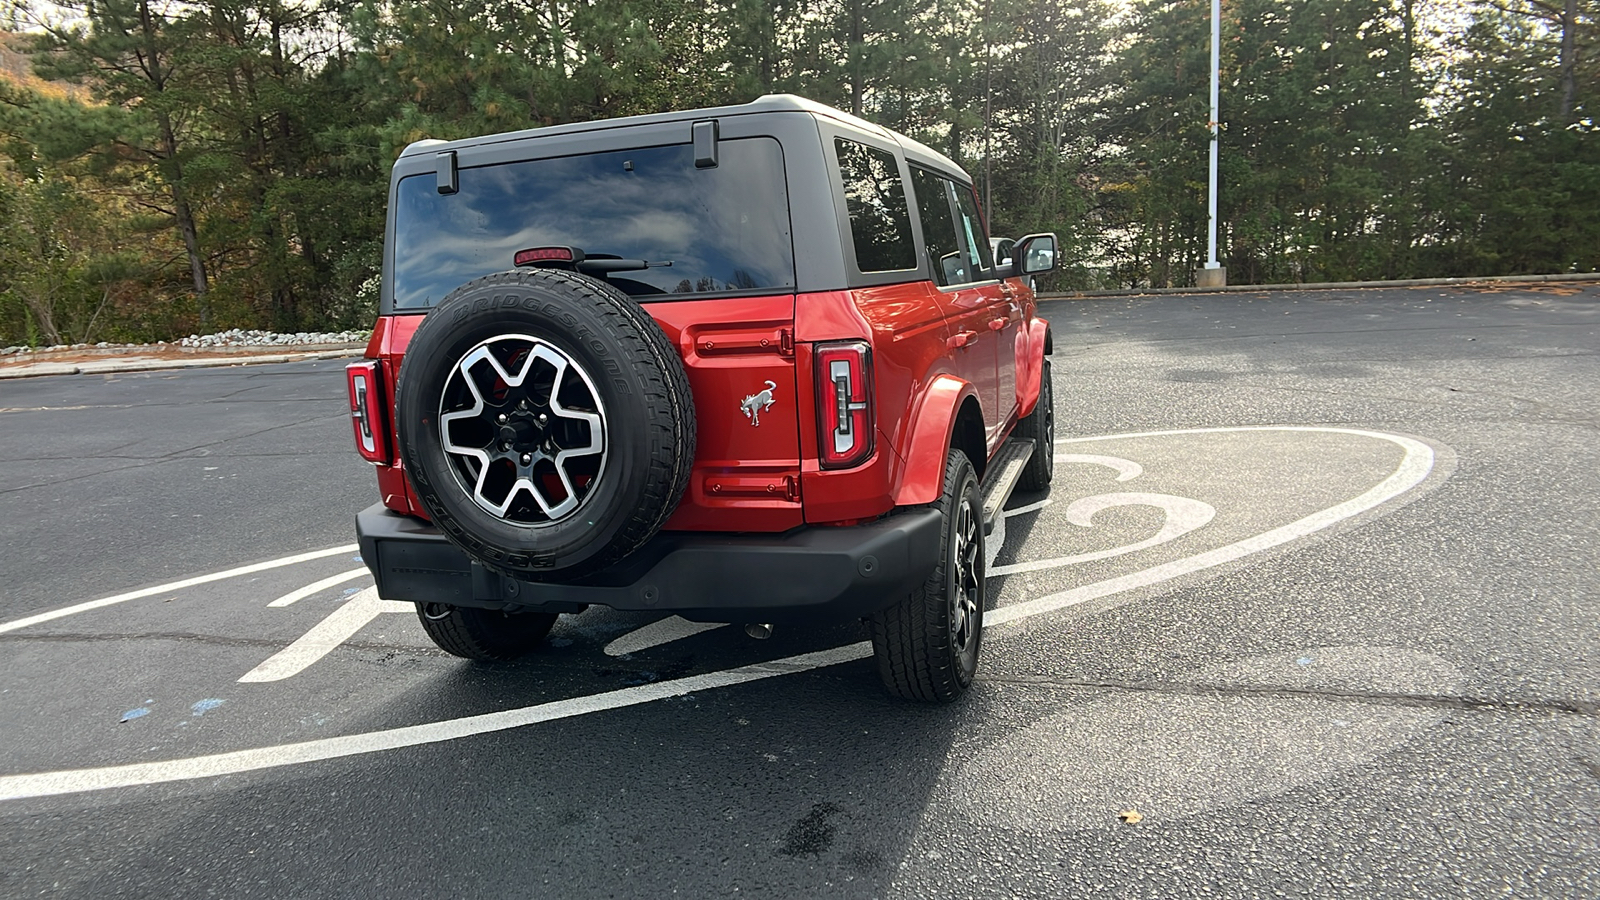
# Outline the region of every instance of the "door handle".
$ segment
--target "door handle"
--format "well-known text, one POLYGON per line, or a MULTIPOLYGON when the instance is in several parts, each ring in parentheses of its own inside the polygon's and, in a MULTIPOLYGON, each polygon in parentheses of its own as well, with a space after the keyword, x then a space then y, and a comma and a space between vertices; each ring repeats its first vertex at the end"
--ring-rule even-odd
POLYGON ((1010 318, 996 318, 989 320, 988 325, 989 330, 994 331, 1000 331, 1010 322, 1010 318))
POLYGON ((950 337, 947 342, 947 346, 951 349, 963 349, 975 342, 978 336, 978 332, 974 331, 962 331, 950 337))

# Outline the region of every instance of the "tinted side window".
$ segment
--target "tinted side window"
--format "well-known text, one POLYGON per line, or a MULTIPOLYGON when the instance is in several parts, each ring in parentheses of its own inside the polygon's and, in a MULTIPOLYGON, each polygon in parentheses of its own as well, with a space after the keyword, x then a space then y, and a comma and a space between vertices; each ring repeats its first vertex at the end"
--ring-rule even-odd
POLYGON ((967 258, 961 249, 954 219, 952 215, 947 181, 934 173, 912 167, 912 181, 929 262, 936 282, 941 286, 967 283, 973 280, 967 258))
POLYGON ((908 209, 897 162, 893 154, 842 139, 836 139, 836 150, 847 206, 858 267, 863 272, 879 272, 914 269, 916 264, 908 209))
POLYGON ((955 189, 962 220, 961 226, 964 233, 973 267, 983 273, 980 277, 987 277, 993 268, 990 246, 982 220, 979 215, 972 188, 957 185, 955 189))

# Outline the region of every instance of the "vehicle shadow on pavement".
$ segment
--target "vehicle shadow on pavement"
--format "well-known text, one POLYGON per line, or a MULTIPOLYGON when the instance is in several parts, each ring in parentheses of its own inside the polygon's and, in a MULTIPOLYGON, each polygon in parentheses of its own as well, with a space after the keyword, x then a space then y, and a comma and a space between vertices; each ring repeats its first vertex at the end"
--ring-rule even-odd
MULTIPOLYGON (((1028 726, 1032 717, 1007 707, 1001 688, 980 679, 960 701, 947 706, 909 704, 885 695, 870 657, 753 682, 442 742, 234 776, 58 799, 50 809, 64 851, 108 863, 80 866, 77 893, 113 897, 132 885, 185 883, 184 893, 274 896, 618 896, 688 895, 883 896, 908 871, 932 858, 917 840, 930 824, 960 814, 937 804, 942 776, 973 751, 959 749, 962 736, 1028 726), (93 835, 108 803, 141 828, 109 843, 93 835), (317 863, 333 842, 353 869, 317 863), (209 856, 204 868, 183 865, 198 846, 209 856)), ((516 663, 493 666, 455 660, 339 727, 348 735, 582 697, 854 644, 868 638, 862 624, 780 628, 769 641, 750 640, 733 627, 712 630, 620 658, 602 652, 610 640, 655 618, 595 609, 561 623, 542 651, 516 663)), ((1014 540, 1024 523, 1012 520, 1014 540)))

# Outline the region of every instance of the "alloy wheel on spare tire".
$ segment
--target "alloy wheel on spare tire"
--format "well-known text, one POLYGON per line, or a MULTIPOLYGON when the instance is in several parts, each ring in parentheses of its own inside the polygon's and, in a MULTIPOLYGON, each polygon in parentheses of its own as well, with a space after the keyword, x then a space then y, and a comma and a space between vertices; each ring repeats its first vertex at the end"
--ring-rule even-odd
POLYGON ((431 310, 410 340, 399 374, 396 405, 401 459, 428 516, 450 540, 488 568, 529 580, 558 572, 569 577, 600 569, 627 556, 655 535, 676 506, 688 482, 695 449, 695 423, 690 388, 680 357, 657 323, 631 298, 601 281, 565 271, 540 269, 498 273, 461 285, 431 310))

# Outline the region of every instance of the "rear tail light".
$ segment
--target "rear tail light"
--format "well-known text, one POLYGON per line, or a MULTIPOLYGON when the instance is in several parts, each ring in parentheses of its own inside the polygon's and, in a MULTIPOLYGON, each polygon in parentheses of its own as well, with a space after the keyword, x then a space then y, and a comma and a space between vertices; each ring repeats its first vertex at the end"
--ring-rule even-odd
POLYGON ((844 468, 860 464, 873 453, 875 429, 871 373, 871 349, 865 342, 816 345, 814 355, 817 384, 817 404, 819 423, 820 465, 825 468, 844 468))
POLYGON ((381 363, 375 359, 350 364, 346 368, 351 417, 358 451, 364 459, 378 465, 386 465, 391 462, 385 422, 381 385, 381 363))

